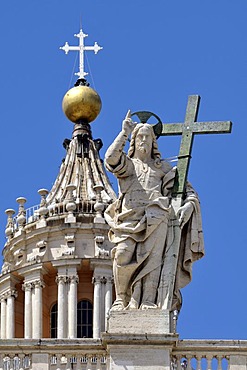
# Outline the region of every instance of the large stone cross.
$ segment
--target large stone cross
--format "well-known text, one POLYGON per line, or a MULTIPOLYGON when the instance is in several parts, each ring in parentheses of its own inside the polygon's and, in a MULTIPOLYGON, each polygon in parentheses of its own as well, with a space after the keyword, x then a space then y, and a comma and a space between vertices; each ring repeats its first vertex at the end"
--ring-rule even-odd
POLYGON ((190 162, 193 139, 195 134, 207 134, 230 133, 232 125, 231 121, 222 121, 196 122, 200 99, 198 95, 193 95, 189 96, 184 123, 169 123, 157 124, 157 129, 159 136, 176 135, 182 135, 179 154, 178 157, 177 170, 173 190, 173 195, 172 203, 173 213, 171 222, 173 223, 174 237, 171 245, 167 249, 164 260, 164 264, 162 269, 160 289, 160 300, 159 302, 160 308, 171 310, 175 284, 181 236, 181 229, 176 215, 177 211, 182 204, 184 195, 188 171, 190 162))
POLYGON ((199 134, 211 134, 230 133, 231 131, 232 123, 229 121, 218 121, 200 122, 196 122, 199 106, 200 100, 200 96, 196 95, 192 95, 188 97, 188 100, 185 118, 185 123, 163 123, 161 132, 159 134, 160 136, 177 135, 182 135, 179 154, 178 156, 177 171, 176 179, 173 190, 173 197, 183 197, 188 173, 191 156, 192 147, 194 135, 199 134))

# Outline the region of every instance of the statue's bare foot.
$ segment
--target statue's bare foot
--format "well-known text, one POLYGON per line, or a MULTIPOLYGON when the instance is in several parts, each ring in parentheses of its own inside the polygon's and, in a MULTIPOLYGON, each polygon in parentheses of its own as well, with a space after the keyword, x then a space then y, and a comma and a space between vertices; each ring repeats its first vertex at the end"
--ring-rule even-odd
POLYGON ((117 299, 113 304, 110 310, 110 312, 113 311, 119 311, 124 309, 125 307, 123 300, 119 299, 117 299))
POLYGON ((133 310, 138 309, 138 305, 137 301, 133 298, 132 297, 129 303, 125 309, 126 310, 133 310))
POLYGON ((146 301, 142 303, 140 307, 141 310, 156 309, 157 307, 157 305, 151 302, 147 301, 146 301))

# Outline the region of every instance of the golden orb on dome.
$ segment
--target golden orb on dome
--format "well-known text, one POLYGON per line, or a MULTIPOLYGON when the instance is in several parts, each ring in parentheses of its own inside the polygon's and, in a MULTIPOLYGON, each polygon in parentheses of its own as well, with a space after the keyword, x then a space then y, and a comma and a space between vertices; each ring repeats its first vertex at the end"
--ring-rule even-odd
POLYGON ((96 119, 96 118, 100 112, 102 104, 100 97, 96 91, 88 86, 80 85, 72 88, 66 93, 63 99, 62 106, 63 111, 69 120, 75 123, 79 121, 83 121, 89 123, 96 119))

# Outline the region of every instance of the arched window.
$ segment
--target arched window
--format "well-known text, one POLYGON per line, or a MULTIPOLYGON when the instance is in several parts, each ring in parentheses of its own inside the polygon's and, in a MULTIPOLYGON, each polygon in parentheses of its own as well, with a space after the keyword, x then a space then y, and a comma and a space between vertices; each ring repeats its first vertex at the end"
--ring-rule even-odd
POLYGON ((93 308, 92 304, 88 301, 86 300, 82 300, 78 302, 77 307, 77 338, 92 338, 93 334, 92 326, 93 308))
POLYGON ((51 309, 50 320, 50 326, 51 334, 51 338, 57 338, 57 317, 58 307, 56 302, 52 307, 51 309))

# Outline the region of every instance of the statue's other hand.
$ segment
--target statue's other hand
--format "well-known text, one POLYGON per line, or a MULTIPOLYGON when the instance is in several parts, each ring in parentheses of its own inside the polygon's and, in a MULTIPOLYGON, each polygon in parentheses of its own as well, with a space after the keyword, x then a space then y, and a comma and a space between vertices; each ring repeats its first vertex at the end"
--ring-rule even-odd
POLYGON ((127 136, 129 136, 133 130, 137 123, 133 122, 131 118, 131 112, 129 109, 124 120, 123 121, 122 125, 122 129, 127 136))
POLYGON ((177 213, 177 217, 179 220, 179 224, 181 229, 183 228, 186 223, 187 223, 191 216, 194 208, 192 203, 191 202, 187 202, 189 203, 185 203, 182 207, 179 208, 177 213))

